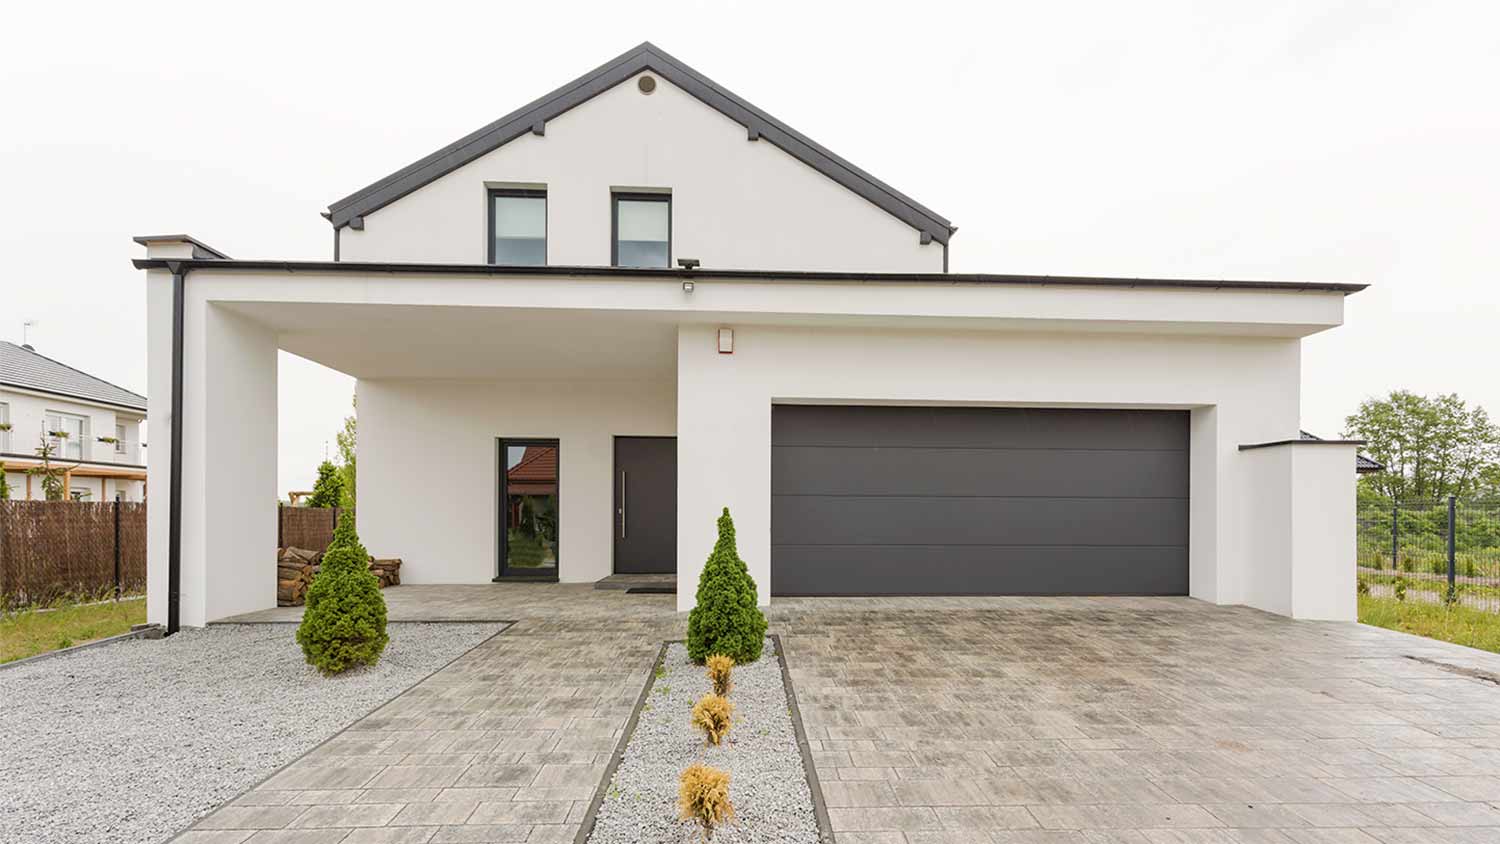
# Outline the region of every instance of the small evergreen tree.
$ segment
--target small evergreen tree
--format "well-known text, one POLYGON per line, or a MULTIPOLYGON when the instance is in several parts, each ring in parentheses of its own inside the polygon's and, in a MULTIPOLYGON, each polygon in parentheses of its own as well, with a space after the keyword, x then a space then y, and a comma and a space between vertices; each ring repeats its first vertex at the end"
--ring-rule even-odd
POLYGON ((689 617, 687 647, 690 658, 701 665, 711 655, 720 654, 730 657, 737 664, 753 663, 762 653, 767 622, 758 606, 757 587, 746 566, 737 554, 734 525, 726 506, 718 520, 718 539, 700 574, 695 606, 689 617))
POLYGON ((336 465, 325 459, 318 468, 318 477, 315 482, 313 492, 308 501, 308 507, 327 508, 342 506, 344 497, 343 478, 336 465))
POLYGON ((64 481, 61 472, 52 466, 51 460, 56 454, 57 446, 51 442, 45 432, 40 440, 36 453, 40 459, 40 464, 28 470, 28 474, 39 478, 46 501, 64 501, 64 481))
POLYGON ((326 674, 335 674, 357 665, 374 665, 388 643, 386 606, 377 579, 368 569, 369 555, 357 536, 352 513, 347 511, 340 515, 332 543, 325 552, 318 572, 308 589, 304 616, 296 635, 307 661, 326 674))
POLYGON ((9 490, 9 486, 6 481, 5 472, 5 465, 3 461, 0 461, 0 501, 8 500, 10 497, 9 490))

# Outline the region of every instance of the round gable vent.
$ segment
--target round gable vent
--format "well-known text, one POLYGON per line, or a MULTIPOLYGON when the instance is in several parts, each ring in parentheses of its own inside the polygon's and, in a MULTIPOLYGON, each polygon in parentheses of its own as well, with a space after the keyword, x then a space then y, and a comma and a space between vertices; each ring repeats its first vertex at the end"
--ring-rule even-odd
POLYGON ((654 92, 657 84, 655 78, 649 75, 643 75, 638 80, 638 89, 643 94, 648 95, 654 92))

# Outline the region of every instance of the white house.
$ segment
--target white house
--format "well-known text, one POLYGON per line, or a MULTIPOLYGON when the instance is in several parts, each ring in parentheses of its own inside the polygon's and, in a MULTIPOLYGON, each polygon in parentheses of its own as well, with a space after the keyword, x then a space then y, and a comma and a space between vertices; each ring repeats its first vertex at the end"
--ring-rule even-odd
POLYGON ((174 504, 150 510, 150 618, 190 625, 274 605, 276 353, 281 348, 356 376, 360 424, 359 529, 372 552, 404 558, 405 583, 481 583, 512 578, 590 582, 617 572, 678 572, 678 609, 689 608, 719 512, 729 506, 763 604, 780 595, 991 594, 1172 594, 1314 619, 1354 617, 1354 443, 1299 438, 1300 338, 1337 326, 1356 284, 947 274, 951 222, 646 43, 329 207, 334 261, 234 260, 186 235, 145 236, 151 385, 173 403, 148 463, 174 504), (416 477, 441 478, 441 495, 411 495, 416 477))
POLYGON ((3 478, 12 499, 44 500, 41 478, 27 472, 43 464, 38 455, 43 440, 52 446, 51 466, 60 474, 66 498, 85 501, 144 501, 146 473, 140 432, 147 412, 147 398, 36 352, 32 346, 0 341, 0 461, 4 466, 3 478))

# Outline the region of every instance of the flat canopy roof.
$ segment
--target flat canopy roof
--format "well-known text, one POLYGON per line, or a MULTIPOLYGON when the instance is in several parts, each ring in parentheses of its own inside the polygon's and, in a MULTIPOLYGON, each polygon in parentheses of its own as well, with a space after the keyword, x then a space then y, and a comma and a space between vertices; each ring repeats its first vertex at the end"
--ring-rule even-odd
POLYGON ((176 272, 196 269, 369 274, 539 276, 660 279, 664 278, 757 280, 795 282, 847 282, 948 285, 960 284, 1215 289, 1259 289, 1286 292, 1339 292, 1347 294, 1363 290, 1369 285, 1356 283, 1253 280, 1150 278, 953 273, 876 273, 821 271, 747 270, 696 268, 690 270, 587 266, 511 266, 480 264, 195 259, 146 258, 131 261, 137 269, 164 269, 176 272))

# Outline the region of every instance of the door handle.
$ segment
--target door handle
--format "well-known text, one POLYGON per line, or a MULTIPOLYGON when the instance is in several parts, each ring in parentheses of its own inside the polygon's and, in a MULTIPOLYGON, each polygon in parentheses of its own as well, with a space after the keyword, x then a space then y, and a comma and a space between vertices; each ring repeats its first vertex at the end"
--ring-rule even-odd
POLYGON ((626 483, 627 475, 626 471, 621 470, 620 475, 620 505, 618 509, 620 517, 620 539, 624 540, 627 536, 626 517, 626 483))

